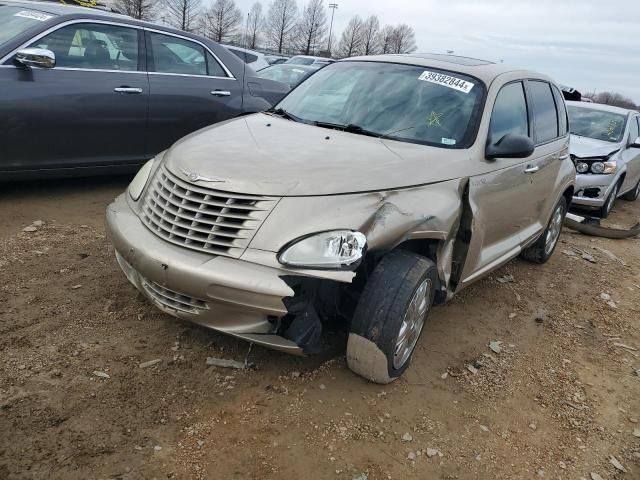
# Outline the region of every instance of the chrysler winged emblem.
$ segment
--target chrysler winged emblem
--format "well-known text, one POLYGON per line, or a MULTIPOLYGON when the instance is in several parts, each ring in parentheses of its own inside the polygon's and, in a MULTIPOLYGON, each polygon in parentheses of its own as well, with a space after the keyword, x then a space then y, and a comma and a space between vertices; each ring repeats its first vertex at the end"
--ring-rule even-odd
POLYGON ((204 181, 209 182, 223 183, 225 181, 220 179, 211 177, 204 176, 200 175, 196 172, 189 171, 185 169, 180 168, 181 173, 182 173, 192 182, 204 181))

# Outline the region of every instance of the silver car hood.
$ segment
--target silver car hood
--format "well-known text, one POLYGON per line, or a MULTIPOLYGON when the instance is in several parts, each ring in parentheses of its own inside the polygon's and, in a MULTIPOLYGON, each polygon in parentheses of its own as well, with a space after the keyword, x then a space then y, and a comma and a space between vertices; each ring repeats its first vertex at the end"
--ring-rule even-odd
POLYGON ((604 157, 620 149, 621 145, 619 144, 571 134, 570 139, 570 152, 577 157, 583 158, 594 157, 604 157))
POLYGON ((394 189, 448 180, 469 174, 469 153, 465 150, 440 148, 376 138, 302 124, 265 114, 255 114, 207 127, 180 140, 169 149, 164 158, 168 169, 185 179, 199 177, 197 184, 224 191, 277 196, 304 196, 337 194, 394 189))

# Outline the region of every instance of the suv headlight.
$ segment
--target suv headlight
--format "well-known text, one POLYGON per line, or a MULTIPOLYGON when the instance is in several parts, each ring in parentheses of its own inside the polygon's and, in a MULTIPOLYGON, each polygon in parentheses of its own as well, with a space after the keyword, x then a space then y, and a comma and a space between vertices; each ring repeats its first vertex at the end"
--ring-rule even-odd
POLYGON ((135 201, 139 199, 142 192, 147 183, 151 171, 153 166, 154 158, 145 163, 141 169, 138 172, 128 187, 128 191, 131 198, 135 201))
POLYGON ((591 164, 591 169, 592 173, 597 174, 610 174, 615 172, 617 167, 616 162, 612 162, 606 161, 602 162, 598 161, 591 164))
POLYGON ((286 248, 279 256, 280 263, 291 266, 329 269, 347 267, 359 262, 363 255, 366 247, 366 238, 363 233, 346 230, 333 231, 318 233, 298 240, 286 248))

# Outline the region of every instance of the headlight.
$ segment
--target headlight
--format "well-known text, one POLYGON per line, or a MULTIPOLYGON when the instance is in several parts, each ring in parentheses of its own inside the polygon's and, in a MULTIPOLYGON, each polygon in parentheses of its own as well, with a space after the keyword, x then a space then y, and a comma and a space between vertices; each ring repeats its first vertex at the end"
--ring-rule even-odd
POLYGON ((363 233, 344 230, 318 233, 298 240, 283 251, 279 256, 279 262, 290 266, 318 268, 339 268, 352 265, 362 258, 366 244, 366 237, 363 233))
POLYGON ((586 173, 589 169, 589 165, 585 162, 578 162, 576 165, 576 171, 579 173, 586 173))
POLYGON ((591 171, 595 174, 601 174, 604 172, 605 166, 603 162, 593 162, 591 166, 591 171))
POLYGON ((617 163, 615 162, 604 162, 604 169, 603 173, 608 174, 615 173, 615 172, 617 168, 617 163))
POLYGON ((142 193, 147 182, 151 171, 153 166, 154 158, 143 165, 130 184, 128 188, 129 194, 134 201, 137 201, 142 193))

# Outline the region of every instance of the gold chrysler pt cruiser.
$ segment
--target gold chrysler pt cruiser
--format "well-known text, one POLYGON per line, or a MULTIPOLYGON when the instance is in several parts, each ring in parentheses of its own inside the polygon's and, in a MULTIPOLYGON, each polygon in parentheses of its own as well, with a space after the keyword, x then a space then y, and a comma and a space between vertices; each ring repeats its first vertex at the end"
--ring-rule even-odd
POLYGON ((271 110, 210 126, 184 138, 142 167, 127 190, 108 207, 107 221, 117 260, 130 282, 162 310, 172 315, 262 345, 297 355, 318 351, 323 327, 339 319, 349 326, 347 359, 350 369, 376 383, 390 383, 407 368, 432 306, 449 300, 456 292, 517 256, 544 264, 554 251, 574 188, 575 169, 570 159, 566 108, 558 86, 544 75, 469 58, 440 55, 389 55, 351 58, 328 66, 301 84, 271 110))

